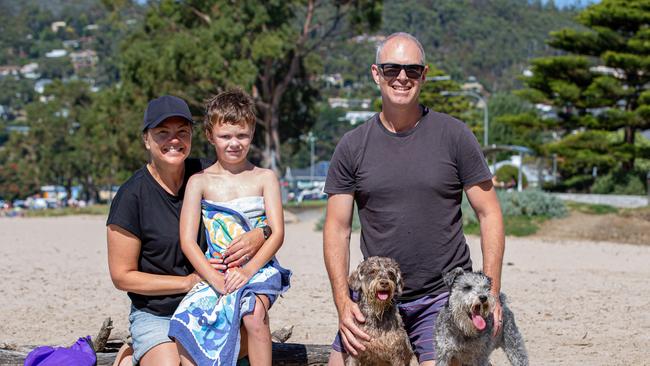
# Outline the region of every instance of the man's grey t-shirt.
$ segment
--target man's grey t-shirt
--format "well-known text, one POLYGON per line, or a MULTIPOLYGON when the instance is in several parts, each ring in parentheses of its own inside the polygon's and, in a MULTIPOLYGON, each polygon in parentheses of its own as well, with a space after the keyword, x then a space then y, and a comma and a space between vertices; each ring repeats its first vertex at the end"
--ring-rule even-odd
POLYGON ((358 208, 361 225, 361 249, 364 257, 383 256, 394 258, 399 264, 405 280, 405 286, 400 301, 412 300, 427 295, 437 295, 446 291, 441 274, 459 266, 470 271, 472 266, 469 250, 462 231, 461 203, 463 188, 492 178, 477 139, 464 123, 447 115, 423 109, 423 117, 415 127, 406 132, 392 133, 383 126, 377 114, 362 125, 345 134, 337 146, 331 161, 324 191, 330 195, 344 193, 353 194, 358 208))

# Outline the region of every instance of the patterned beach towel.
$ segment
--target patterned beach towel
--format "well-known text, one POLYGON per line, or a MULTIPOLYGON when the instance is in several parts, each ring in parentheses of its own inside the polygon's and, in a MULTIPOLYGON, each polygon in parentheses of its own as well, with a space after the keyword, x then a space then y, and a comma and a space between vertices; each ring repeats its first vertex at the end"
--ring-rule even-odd
MULTIPOLYGON (((242 317, 253 311, 256 300, 255 294, 267 295, 272 304, 280 294, 288 290, 291 272, 281 267, 274 257, 256 273, 247 284, 235 292, 224 296, 215 291, 206 281, 199 282, 184 298, 171 319, 169 336, 179 341, 198 365, 236 365, 240 344, 240 326, 242 317)), ((202 200, 202 212, 208 246, 205 257, 218 258, 222 256, 232 239, 254 228, 266 224, 263 197, 244 197, 224 203, 217 203, 202 200)))

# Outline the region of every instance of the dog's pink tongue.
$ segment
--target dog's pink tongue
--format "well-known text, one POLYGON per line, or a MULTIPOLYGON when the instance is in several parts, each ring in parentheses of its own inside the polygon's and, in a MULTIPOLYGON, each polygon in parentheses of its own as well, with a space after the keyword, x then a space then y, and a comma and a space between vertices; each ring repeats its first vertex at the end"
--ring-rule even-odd
POLYGON ((382 291, 378 291, 377 294, 377 298, 382 301, 384 301, 388 299, 389 293, 387 292, 382 291))
POLYGON ((486 325, 484 318, 477 314, 473 314, 472 317, 472 319, 473 323, 478 330, 482 330, 485 329, 486 325))

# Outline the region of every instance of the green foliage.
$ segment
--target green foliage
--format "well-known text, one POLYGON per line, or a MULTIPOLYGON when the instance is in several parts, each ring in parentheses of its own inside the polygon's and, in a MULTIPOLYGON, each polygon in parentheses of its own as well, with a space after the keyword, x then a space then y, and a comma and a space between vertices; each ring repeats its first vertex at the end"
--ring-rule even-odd
POLYGON ((316 91, 308 82, 313 72, 306 67, 315 64, 310 56, 327 50, 335 36, 340 37, 351 36, 358 27, 373 30, 377 25, 377 13, 382 7, 375 1, 361 0, 329 3, 294 1, 259 2, 251 0, 235 2, 221 0, 180 2, 164 0, 149 7, 143 29, 131 37, 125 45, 122 60, 122 78, 135 86, 148 98, 165 93, 177 95, 188 101, 194 113, 200 115, 203 98, 235 86, 250 92, 256 100, 259 115, 256 144, 264 149, 260 151, 265 167, 284 162, 280 147, 283 140, 305 133, 314 122, 313 108, 316 91))
MULTIPOLYGON (((342 108, 331 108, 327 103, 320 103, 316 108, 317 114, 316 121, 310 130, 315 138, 314 145, 315 149, 315 161, 328 161, 331 157, 337 144, 346 132, 354 128, 347 120, 344 120, 345 112, 342 108)), ((283 145, 283 155, 287 157, 286 164, 291 167, 304 168, 310 166, 310 144, 305 132, 299 137, 291 137, 287 138, 283 145)))
MULTIPOLYGON (((511 165, 503 165, 496 171, 495 175, 497 180, 505 184, 509 184, 510 182, 514 182, 514 187, 518 186, 517 185, 518 177, 518 167, 511 165)), ((528 187, 528 180, 525 174, 522 171, 522 183, 523 187, 528 187)))
POLYGON ((463 79, 470 75, 474 75, 492 90, 507 90, 517 86, 521 70, 526 67, 527 59, 551 54, 545 44, 546 35, 551 30, 566 27, 576 27, 570 11, 560 11, 554 7, 546 7, 534 4, 527 0, 499 0, 485 1, 463 0, 410 0, 406 1, 384 1, 383 35, 399 31, 408 32, 418 37, 429 57, 429 62, 434 63, 458 79, 463 79))
POLYGON ((605 175, 599 176, 591 187, 591 193, 602 194, 638 195, 645 195, 647 191, 644 183, 643 182, 644 173, 635 171, 628 173, 624 172, 619 169, 619 170, 612 171, 605 175))
MULTIPOLYGON (((536 190, 525 190, 521 192, 515 192, 497 191, 497 195, 500 203, 502 212, 504 217, 514 217, 521 216, 547 218, 558 218, 565 217, 568 213, 566 206, 561 200, 547 193, 536 190)), ((462 203, 463 221, 464 226, 479 223, 468 201, 465 196, 462 203)))
MULTIPOLYGON (((535 234, 539 228, 539 224, 547 219, 544 217, 512 216, 506 216, 504 219, 504 224, 505 234, 509 236, 523 237, 535 234)), ((463 226, 463 232, 467 235, 480 235, 480 227, 478 222, 471 222, 463 226)))
POLYGON ((601 215, 613 213, 617 213, 620 211, 617 208, 609 205, 601 204, 590 204, 571 201, 567 201, 566 204, 571 211, 575 211, 588 214, 597 215, 601 215))
POLYGON ((648 70, 648 61, 650 54, 647 42, 650 37, 647 26, 650 15, 650 7, 645 0, 604 0, 600 3, 590 6, 580 13, 577 19, 585 28, 580 30, 565 29, 551 33, 549 45, 563 51, 563 55, 535 59, 532 63, 533 76, 524 79, 528 89, 520 94, 532 102, 552 105, 556 112, 555 125, 549 125, 553 132, 562 138, 558 141, 548 142, 538 150, 548 153, 557 153, 560 159, 559 169, 564 181, 564 186, 570 189, 586 189, 594 180, 587 177, 595 167, 602 176, 594 188, 598 191, 638 191, 641 186, 638 180, 617 184, 613 182, 613 176, 606 174, 621 169, 625 174, 633 171, 637 159, 643 150, 636 141, 635 132, 650 128, 650 110, 648 103, 647 85, 650 81, 648 70))
MULTIPOLYGON (((472 110, 471 103, 475 102, 475 99, 464 96, 443 96, 440 92, 447 91, 460 91, 461 87, 459 83, 453 80, 425 81, 420 93, 420 102, 424 105, 428 106, 439 112, 448 114, 462 120, 467 121, 469 117, 474 117, 467 112, 472 110)), ((429 63, 429 69, 427 77, 439 77, 445 75, 444 71, 438 68, 434 64, 429 63)))
POLYGON ((42 210, 27 210, 23 211, 24 217, 55 217, 75 215, 96 215, 107 216, 109 211, 109 205, 92 205, 85 207, 65 207, 52 209, 42 210))

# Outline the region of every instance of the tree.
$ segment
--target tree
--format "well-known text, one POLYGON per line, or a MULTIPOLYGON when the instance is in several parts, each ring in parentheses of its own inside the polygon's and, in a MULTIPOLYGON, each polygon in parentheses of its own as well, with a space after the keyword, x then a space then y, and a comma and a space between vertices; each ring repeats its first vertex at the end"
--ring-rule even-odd
POLYGON ((558 117, 546 120, 532 117, 521 121, 553 129, 563 139, 546 145, 547 152, 557 153, 562 158, 560 167, 562 175, 583 183, 588 180, 594 168, 603 173, 620 167, 624 173, 631 173, 642 150, 635 144, 635 136, 638 131, 650 128, 650 91, 646 90, 650 79, 650 3, 645 0, 604 0, 587 8, 578 15, 577 20, 584 26, 584 30, 565 29, 551 33, 549 45, 566 53, 561 55, 536 59, 532 64, 532 75, 524 80, 528 88, 520 93, 533 103, 543 103, 554 107, 558 117))
POLYGON ((123 54, 122 79, 139 87, 148 98, 165 93, 176 94, 189 102, 194 114, 201 115, 202 101, 210 95, 237 86, 249 91, 255 99, 258 112, 264 165, 269 166, 282 163, 281 151, 282 131, 298 131, 303 128, 284 128, 287 124, 304 124, 305 118, 289 120, 282 111, 309 111, 310 105, 302 105, 296 101, 312 103, 309 97, 315 95, 307 82, 312 74, 310 66, 335 39, 345 38, 362 30, 373 30, 379 25, 382 3, 370 0, 354 0, 330 2, 304 1, 255 1, 195 0, 181 2, 164 0, 152 5, 146 16, 144 29, 127 41, 123 54))

